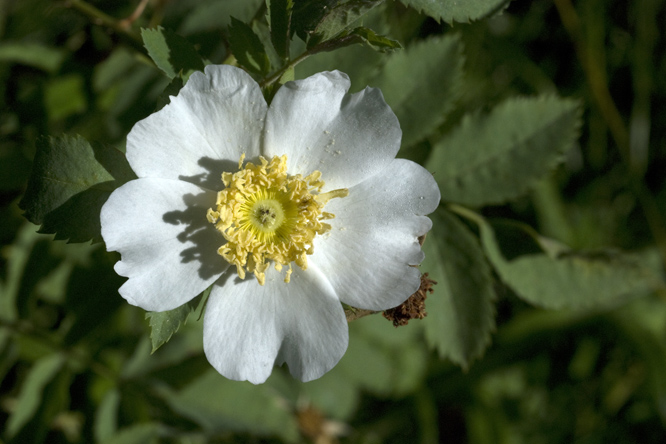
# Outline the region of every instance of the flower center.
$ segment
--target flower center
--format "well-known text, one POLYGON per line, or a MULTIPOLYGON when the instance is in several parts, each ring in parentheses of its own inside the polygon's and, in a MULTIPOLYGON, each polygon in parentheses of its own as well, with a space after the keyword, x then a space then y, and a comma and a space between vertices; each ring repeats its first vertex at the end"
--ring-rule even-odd
POLYGON ((260 156, 260 166, 249 162, 243 168, 244 154, 239 160, 239 171, 235 173, 222 173, 222 181, 225 187, 217 196, 216 207, 208 209, 207 218, 222 234, 227 242, 218 249, 218 253, 231 264, 236 266, 239 277, 244 280, 246 272, 253 273, 262 286, 265 282, 265 273, 272 260, 277 271, 281 271, 283 266, 288 266, 284 281, 289 283, 293 261, 304 271, 307 267, 307 255, 313 254, 313 241, 316 235, 327 233, 332 227, 324 220, 332 219, 335 215, 323 211, 324 206, 331 198, 348 196, 348 189, 340 189, 321 194, 324 183, 321 179, 321 171, 315 171, 306 177, 299 175, 291 176, 287 174, 286 156, 274 157, 269 161, 260 156))

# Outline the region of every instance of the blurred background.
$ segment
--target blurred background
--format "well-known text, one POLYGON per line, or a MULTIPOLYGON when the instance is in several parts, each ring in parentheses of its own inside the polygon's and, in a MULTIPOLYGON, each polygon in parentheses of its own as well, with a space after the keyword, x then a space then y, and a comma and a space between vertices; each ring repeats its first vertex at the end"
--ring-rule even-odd
MULTIPOLYGON (((161 25, 187 38, 203 58, 218 64, 227 59, 229 15, 249 23, 261 9, 258 0, 153 0, 134 18, 139 1, 91 1, 1 0, 0 5, 0 319, 0 443, 231 443, 235 442, 398 443, 666 443, 666 292, 664 288, 610 309, 549 311, 528 306, 497 280, 497 328, 484 355, 464 370, 438 355, 428 343, 417 319, 398 329, 377 314, 350 323, 350 348, 338 367, 319 380, 305 384, 292 380, 286 369, 278 368, 264 386, 227 381, 211 368, 202 353, 201 323, 194 312, 184 327, 152 356, 145 311, 127 304, 116 292, 122 281, 111 268, 118 258, 97 244, 57 242, 24 219, 18 203, 26 188, 39 135, 75 134, 121 148, 132 124, 151 113, 169 80, 148 61, 139 36, 139 28, 161 25)), ((507 205, 482 208, 484 216, 516 219, 576 249, 618 248, 641 255, 663 273, 656 247, 665 228, 649 224, 666 214, 666 43, 666 2, 659 0, 515 0, 501 14, 469 24, 440 23, 395 1, 388 1, 366 19, 406 47, 441 34, 458 34, 464 44, 465 78, 457 109, 441 130, 468 111, 488 109, 509 96, 551 93, 581 100, 583 120, 578 143, 558 169, 527 196, 507 205)), ((295 68, 297 79, 328 68, 348 72, 355 91, 365 86, 384 55, 360 46, 314 56, 295 68)), ((423 163, 431 148, 427 140, 404 148, 400 155, 423 163)))

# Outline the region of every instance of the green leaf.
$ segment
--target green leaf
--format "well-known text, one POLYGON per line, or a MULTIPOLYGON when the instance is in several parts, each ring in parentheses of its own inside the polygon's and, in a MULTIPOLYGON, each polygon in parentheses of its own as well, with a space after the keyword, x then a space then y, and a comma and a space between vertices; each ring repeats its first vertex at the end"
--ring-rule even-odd
POLYGON ((334 370, 344 374, 349 383, 382 395, 402 395, 416 389, 426 372, 428 354, 420 335, 421 331, 417 326, 420 320, 413 320, 406 326, 396 328, 381 315, 377 314, 354 321, 350 325, 350 341, 348 350, 334 370))
POLYGON ((577 101, 548 96, 533 98, 512 98, 497 106, 487 115, 467 115, 459 126, 435 145, 426 167, 433 172, 445 200, 472 206, 499 204, 514 199, 527 192, 529 188, 546 175, 563 159, 567 151, 573 147, 580 124, 580 109, 577 101))
POLYGON ((421 266, 422 271, 429 273, 429 277, 438 283, 433 287, 434 291, 426 300, 427 317, 421 322, 425 329, 425 335, 429 344, 437 349, 440 355, 467 369, 473 360, 480 357, 490 342, 491 332, 495 330, 494 309, 495 295, 492 282, 491 271, 476 238, 467 227, 448 211, 441 210, 431 214, 433 227, 424 244, 425 259, 421 266))
POLYGON ((292 19, 292 32, 296 33, 303 41, 308 42, 314 31, 319 24, 329 12, 340 0, 299 0, 294 5, 292 19))
POLYGON ((75 114, 85 112, 87 105, 87 100, 84 91, 85 86, 83 77, 78 74, 71 74, 65 76, 55 77, 47 83, 44 93, 44 100, 49 119, 49 121, 53 121, 63 119, 75 114))
POLYGON ((7 421, 5 433, 10 439, 20 431, 30 420, 37 412, 43 402, 42 395, 48 383, 54 379, 65 363, 64 357, 60 354, 52 354, 37 361, 29 371, 25 381, 22 386, 18 397, 16 406, 13 410, 7 421))
MULTIPOLYGON (((174 411, 200 425, 209 432, 246 432, 261 436, 278 436, 287 441, 296 441, 299 435, 295 417, 284 406, 284 401, 267 385, 253 385, 248 382, 229 381, 211 368, 177 393, 167 393, 166 397, 169 404, 174 411)), ((278 375, 273 374, 271 379, 278 375)))
POLYGON ((269 15, 268 20, 270 27, 271 41, 279 57, 285 60, 289 60, 290 35, 291 19, 293 7, 293 0, 268 0, 268 9, 269 15))
POLYGON ((453 21, 467 23, 471 20, 475 20, 495 14, 505 8, 510 2, 510 0, 439 0, 435 1, 431 0, 400 0, 400 2, 434 18, 438 21, 443 20, 449 23, 453 21))
POLYGON ((317 36, 319 41, 324 41, 333 38, 347 29, 368 12, 383 2, 385 0, 348 0, 350 1, 340 2, 336 5, 328 10, 314 30, 314 32, 317 36))
POLYGON ((386 100, 398 117, 403 133, 402 146, 409 146, 425 138, 444 122, 447 114, 451 111, 462 90, 463 65, 464 61, 462 43, 456 34, 443 37, 435 37, 409 46, 406 50, 392 54, 380 74, 370 85, 380 87, 386 100))
POLYGON ((160 96, 158 97, 155 111, 158 111, 168 104, 170 103, 171 96, 177 96, 177 95, 184 84, 182 77, 178 76, 173 78, 171 82, 167 86, 160 96))
POLYGON ((264 75, 268 73, 271 68, 269 59, 265 49, 260 39, 250 26, 241 21, 231 17, 231 24, 229 28, 229 41, 232 53, 243 67, 249 71, 264 75))
POLYGON ((178 331, 181 326, 185 324, 188 317, 193 308, 187 303, 170 311, 160 312, 147 312, 145 316, 149 321, 149 325, 151 328, 151 337, 152 349, 151 353, 154 353, 157 349, 170 340, 174 333, 178 331))
POLYGON ((373 30, 363 27, 359 27, 352 30, 344 32, 332 39, 319 44, 311 49, 311 54, 315 54, 321 52, 333 51, 345 47, 356 44, 362 44, 376 51, 385 53, 402 48, 399 42, 377 34, 373 30))
POLYGON ((98 406, 94 418, 93 429, 95 438, 95 442, 102 442, 112 437, 116 431, 117 427, 118 413, 121 398, 120 391, 114 387, 106 392, 98 406))
POLYGON ((121 430, 106 440, 100 442, 103 444, 156 444, 160 436, 164 434, 164 427, 160 424, 150 422, 148 423, 138 424, 127 427, 121 430))
POLYGON ((64 59, 66 54, 64 50, 44 46, 37 43, 9 42, 3 42, 0 46, 0 63, 16 63, 44 70, 50 73, 55 73, 60 67, 64 59))
POLYGON ((72 242, 101 241, 99 214, 102 206, 115 188, 136 177, 129 165, 123 153, 114 148, 98 144, 92 145, 82 137, 65 135, 58 137, 44 137, 37 140, 32 172, 25 194, 19 205, 25 211, 24 216, 32 222, 41 226, 40 233, 56 234, 54 239, 72 242))
POLYGON ((489 259, 502 279, 519 297, 532 304, 550 309, 582 309, 600 307, 610 307, 663 287, 663 283, 650 266, 644 264, 635 256, 614 251, 600 251, 588 253, 580 253, 567 250, 549 240, 536 237, 527 231, 522 231, 532 237, 542 252, 519 255, 508 260, 491 225, 476 213, 456 206, 454 211, 475 222, 479 226, 482 245, 489 259))
POLYGON ((195 2, 180 2, 179 4, 195 6, 182 17, 182 23, 178 29, 178 33, 182 35, 199 34, 226 29, 229 26, 232 16, 237 18, 244 22, 249 23, 255 15, 257 11, 265 2, 265 0, 226 0, 222 1, 218 0, 199 0, 195 2))
POLYGON ((203 71, 204 67, 204 63, 192 44, 184 38, 172 32, 161 27, 153 29, 141 29, 141 34, 144 44, 150 57, 161 70, 171 79, 175 78, 181 71, 186 77, 193 71, 203 71))
POLYGON ((190 301, 172 310, 163 312, 147 312, 145 318, 149 320, 149 325, 151 328, 151 339, 152 349, 151 353, 153 353, 165 343, 169 341, 174 334, 185 324, 190 313, 194 310, 201 304, 206 304, 212 287, 205 289, 201 294, 190 301))

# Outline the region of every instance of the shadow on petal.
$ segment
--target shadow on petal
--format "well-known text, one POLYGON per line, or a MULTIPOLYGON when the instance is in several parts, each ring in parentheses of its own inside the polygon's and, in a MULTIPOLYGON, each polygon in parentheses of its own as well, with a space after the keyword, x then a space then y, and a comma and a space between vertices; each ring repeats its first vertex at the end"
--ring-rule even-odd
POLYGON ((200 262, 199 274, 204 281, 222 273, 229 265, 217 252, 218 248, 225 243, 224 238, 206 218, 207 209, 215 205, 215 193, 208 191, 204 191, 198 195, 187 194, 182 197, 186 206, 186 210, 165 212, 162 219, 169 224, 182 226, 182 231, 177 235, 177 239, 182 243, 189 246, 180 252, 181 260, 184 264, 194 261, 200 262))
POLYGON ((202 157, 197 163, 207 171, 193 176, 179 176, 179 179, 191 183, 208 190, 218 191, 224 188, 221 178, 223 172, 236 172, 238 169, 238 160, 213 159, 208 157, 202 157))

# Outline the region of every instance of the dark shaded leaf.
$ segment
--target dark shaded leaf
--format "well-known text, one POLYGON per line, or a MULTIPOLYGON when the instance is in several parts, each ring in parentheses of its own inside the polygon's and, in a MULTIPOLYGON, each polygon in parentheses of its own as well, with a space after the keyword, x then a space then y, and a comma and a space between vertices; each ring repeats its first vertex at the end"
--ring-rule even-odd
POLYGON ((232 17, 229 29, 229 41, 232 53, 243 67, 249 71, 264 75, 268 73, 271 68, 269 59, 265 49, 260 39, 250 26, 232 17))
POLYGON ((293 4, 292 0, 268 0, 269 21, 272 44, 278 55, 284 60, 289 60, 290 33, 293 4))
POLYGON ((56 234, 55 239, 71 242, 101 241, 99 214, 102 206, 106 201, 113 190, 129 180, 136 178, 123 153, 114 148, 98 144, 92 145, 82 137, 65 135, 58 137, 45 137, 38 139, 33 167, 26 192, 19 205, 25 211, 24 216, 32 222, 41 226, 40 233, 56 234))

